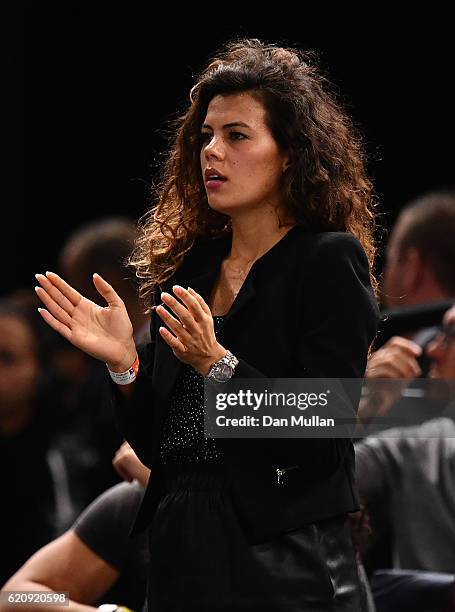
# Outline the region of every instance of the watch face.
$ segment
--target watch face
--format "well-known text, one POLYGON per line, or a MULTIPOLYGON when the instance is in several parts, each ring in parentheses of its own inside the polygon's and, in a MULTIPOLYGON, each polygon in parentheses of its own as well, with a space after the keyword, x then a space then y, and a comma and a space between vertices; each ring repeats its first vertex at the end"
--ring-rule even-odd
POLYGON ((213 373, 213 378, 218 382, 224 382, 230 379, 234 370, 227 364, 223 363, 218 365, 215 369, 213 373))

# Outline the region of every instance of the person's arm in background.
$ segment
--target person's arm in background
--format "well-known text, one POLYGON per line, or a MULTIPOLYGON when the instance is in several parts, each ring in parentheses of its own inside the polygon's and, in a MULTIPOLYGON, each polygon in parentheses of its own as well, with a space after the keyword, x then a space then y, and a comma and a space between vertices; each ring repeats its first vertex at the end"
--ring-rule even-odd
POLYGON ((140 462, 136 454, 131 447, 128 442, 124 442, 117 451, 112 463, 117 472, 121 478, 128 482, 131 482, 136 479, 145 490, 147 486, 150 475, 150 469, 148 468, 140 462))
MULTIPOLYGON (((39 604, 39 610, 46 611, 88 612, 97 609, 92 605, 118 580, 119 572, 91 550, 73 531, 69 531, 36 552, 7 582, 3 587, 1 591, 69 591, 70 603, 62 606, 39 604)), ((0 612, 10 612, 19 608, 16 604, 9 604, 3 601, 0 605, 0 612)))
POLYGON ((355 480, 362 510, 361 520, 354 524, 354 532, 358 542, 357 548, 359 557, 364 566, 369 577, 378 567, 389 566, 392 562, 392 529, 390 521, 390 484, 387 477, 388 471, 388 460, 381 447, 381 441, 366 440, 354 443, 355 455, 355 480), (367 528, 359 538, 355 529, 360 529, 361 525, 365 525, 365 518, 367 528), (373 447, 369 442, 373 442, 373 447))
POLYGON ((395 438, 389 438, 373 437, 359 441, 354 444, 355 454, 356 476, 356 483, 359 490, 360 498, 364 501, 368 508, 373 507, 378 503, 385 503, 388 498, 390 490, 390 483, 389 476, 396 462, 396 451, 399 446, 399 439, 395 438))
MULTIPOLYGON (((142 496, 137 488, 127 488, 117 485, 99 496, 83 513, 73 528, 35 553, 8 581, 3 587, 2 591, 60 591, 69 592, 70 601, 68 606, 50 606, 40 605, 40 610, 66 610, 70 612, 83 612, 96 609, 91 605, 95 603, 113 586, 120 576, 121 556, 126 555, 125 549, 130 547, 134 554, 135 549, 128 539, 127 545, 122 545, 123 540, 128 537, 130 523, 139 506, 142 496), (116 559, 107 552, 107 547, 115 540, 116 559), (90 534, 97 532, 97 541, 90 534)), ((151 472, 139 460, 129 445, 124 442, 113 459, 113 466, 122 478, 128 481, 136 479, 144 490, 151 472)), ((2 602, 0 606, 0 612, 6 612, 18 608, 13 604, 2 602)))
POLYGON ((374 417, 384 417, 390 410, 395 402, 400 398, 404 388, 408 385, 411 380, 420 376, 421 370, 417 360, 422 352, 421 347, 414 342, 402 337, 397 336, 392 338, 370 356, 368 360, 365 377, 369 394, 361 399, 358 413, 359 421, 366 426, 374 417), (384 384, 383 379, 391 380, 390 384, 384 384))

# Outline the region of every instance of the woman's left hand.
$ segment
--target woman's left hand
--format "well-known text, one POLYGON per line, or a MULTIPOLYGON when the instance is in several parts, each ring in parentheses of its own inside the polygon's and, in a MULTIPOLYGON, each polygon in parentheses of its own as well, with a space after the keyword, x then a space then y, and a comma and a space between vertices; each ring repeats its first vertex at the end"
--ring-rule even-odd
POLYGON ((177 358, 181 361, 190 365, 203 375, 207 375, 212 364, 223 357, 228 352, 216 339, 211 311, 203 298, 190 287, 187 290, 175 284, 172 289, 174 293, 179 299, 167 293, 162 293, 161 298, 164 304, 172 311, 175 316, 171 314, 161 305, 156 307, 156 312, 169 329, 162 327, 158 328, 161 336, 170 347, 177 358))

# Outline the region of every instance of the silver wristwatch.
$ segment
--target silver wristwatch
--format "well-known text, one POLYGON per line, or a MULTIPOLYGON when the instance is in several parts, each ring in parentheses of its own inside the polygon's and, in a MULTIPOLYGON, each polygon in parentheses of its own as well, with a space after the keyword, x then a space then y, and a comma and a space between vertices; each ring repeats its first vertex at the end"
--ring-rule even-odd
POLYGON ((206 378, 211 379, 217 382, 222 383, 227 381, 233 376, 235 369, 239 362, 239 360, 229 351, 227 351, 226 355, 216 362, 212 364, 209 372, 206 376, 206 378))

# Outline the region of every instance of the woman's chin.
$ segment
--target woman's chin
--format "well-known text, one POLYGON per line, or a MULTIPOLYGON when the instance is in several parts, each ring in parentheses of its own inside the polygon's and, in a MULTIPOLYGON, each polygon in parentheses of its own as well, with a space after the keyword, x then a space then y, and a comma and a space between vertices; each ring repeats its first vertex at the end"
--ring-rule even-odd
POLYGON ((220 201, 213 201, 216 199, 214 198, 210 200, 208 200, 208 204, 211 209, 222 214, 229 215, 230 215, 233 209, 232 205, 224 204, 220 203, 220 201))

